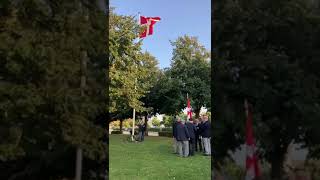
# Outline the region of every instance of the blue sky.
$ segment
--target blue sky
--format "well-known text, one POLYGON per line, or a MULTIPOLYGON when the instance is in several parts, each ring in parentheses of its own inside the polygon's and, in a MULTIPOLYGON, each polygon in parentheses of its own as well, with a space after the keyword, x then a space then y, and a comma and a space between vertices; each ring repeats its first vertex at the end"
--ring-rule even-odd
POLYGON ((211 4, 210 0, 110 0, 109 2, 111 7, 115 7, 115 13, 123 15, 137 15, 139 11, 142 16, 152 17, 159 16, 162 20, 154 25, 154 34, 146 37, 143 41, 142 49, 149 51, 152 55, 156 57, 159 63, 159 67, 162 68, 169 67, 172 56, 172 47, 169 40, 175 40, 180 36, 186 35, 191 36, 196 36, 202 45, 204 45, 210 52, 211 46, 211 4))

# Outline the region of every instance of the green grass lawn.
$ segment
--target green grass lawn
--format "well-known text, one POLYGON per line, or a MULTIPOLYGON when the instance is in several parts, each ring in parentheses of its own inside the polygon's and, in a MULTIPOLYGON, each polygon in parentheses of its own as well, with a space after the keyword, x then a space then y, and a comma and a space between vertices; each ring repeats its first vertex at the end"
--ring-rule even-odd
POLYGON ((184 180, 211 180, 211 157, 203 156, 199 153, 192 157, 184 158, 179 157, 173 153, 172 143, 172 138, 162 137, 145 137, 145 141, 141 143, 133 143, 126 140, 129 135, 109 135, 110 140, 109 149, 109 176, 110 180, 184 180))

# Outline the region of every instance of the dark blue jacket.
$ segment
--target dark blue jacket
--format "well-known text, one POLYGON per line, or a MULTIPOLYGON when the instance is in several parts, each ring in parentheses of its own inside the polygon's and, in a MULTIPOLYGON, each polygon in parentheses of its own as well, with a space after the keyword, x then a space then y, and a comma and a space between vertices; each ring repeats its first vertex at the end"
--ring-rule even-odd
POLYGON ((201 136, 202 136, 203 126, 203 122, 200 122, 197 127, 198 135, 201 136))
POLYGON ((199 133, 199 123, 197 124, 194 123, 194 124, 196 128, 196 133, 195 134, 196 138, 198 138, 200 134, 199 133))
POLYGON ((144 123, 143 125, 139 124, 139 132, 144 132, 146 129, 146 125, 144 123))
POLYGON ((177 123, 178 122, 174 121, 172 127, 172 131, 173 137, 177 138, 176 137, 176 127, 177 123))
POLYGON ((190 139, 195 139, 196 135, 196 127, 193 123, 187 122, 189 123, 186 123, 187 128, 189 133, 190 139))
POLYGON ((203 123, 201 127, 201 136, 206 138, 211 137, 211 125, 209 121, 207 121, 203 123))
POLYGON ((188 126, 186 126, 180 122, 177 122, 176 127, 176 137, 177 141, 188 141, 190 137, 187 127, 188 126))

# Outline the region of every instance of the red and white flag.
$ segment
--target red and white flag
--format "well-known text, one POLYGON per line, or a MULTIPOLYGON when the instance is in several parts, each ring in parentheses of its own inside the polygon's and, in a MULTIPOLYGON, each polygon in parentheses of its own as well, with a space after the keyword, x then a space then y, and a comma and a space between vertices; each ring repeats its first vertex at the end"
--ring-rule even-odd
POLYGON ((187 118, 189 121, 192 117, 192 109, 190 104, 190 100, 187 96, 187 118))
POLYGON ((141 26, 145 26, 145 29, 140 33, 139 37, 142 38, 146 37, 148 35, 152 35, 153 33, 153 27, 155 23, 161 20, 161 18, 159 17, 148 17, 140 16, 140 24, 141 26))
POLYGON ((252 112, 248 105, 247 100, 245 100, 245 106, 247 119, 246 122, 246 178, 244 179, 249 180, 253 180, 260 176, 260 172, 258 164, 258 158, 256 154, 256 149, 255 142, 253 134, 252 119, 252 112))

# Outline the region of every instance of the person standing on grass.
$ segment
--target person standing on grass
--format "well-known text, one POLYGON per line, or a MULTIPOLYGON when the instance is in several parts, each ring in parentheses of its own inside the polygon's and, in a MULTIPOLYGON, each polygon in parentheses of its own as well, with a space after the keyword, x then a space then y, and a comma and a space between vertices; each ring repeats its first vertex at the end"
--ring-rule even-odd
POLYGON ((173 146, 174 154, 177 154, 178 152, 177 147, 176 132, 177 118, 175 117, 172 124, 172 128, 173 140, 173 146))
POLYGON ((190 136, 187 128, 185 124, 182 122, 180 117, 179 116, 177 120, 176 131, 176 136, 178 151, 180 157, 188 157, 189 153, 189 145, 188 141, 190 140, 190 136))
POLYGON ((143 122, 142 120, 139 124, 139 136, 138 140, 141 142, 144 141, 144 133, 145 135, 146 126, 143 122))
POLYGON ((203 114, 202 117, 199 118, 200 122, 198 125, 198 129, 199 139, 200 152, 203 151, 201 152, 205 153, 204 147, 203 136, 202 138, 203 128, 204 121, 203 118, 203 114))
POLYGON ((192 117, 186 124, 190 138, 189 143, 189 156, 194 156, 195 146, 195 141, 196 135, 195 137, 196 131, 196 127, 193 122, 192 117))
POLYGON ((200 141, 199 128, 199 119, 195 119, 195 121, 193 121, 194 124, 196 128, 195 137, 195 150, 197 153, 198 149, 198 144, 199 146, 199 151, 202 151, 201 140, 200 141))
POLYGON ((210 156, 211 154, 211 125, 209 121, 208 120, 208 116, 206 115, 203 116, 203 122, 204 120, 202 127, 202 137, 204 146, 205 154, 203 155, 210 156))

